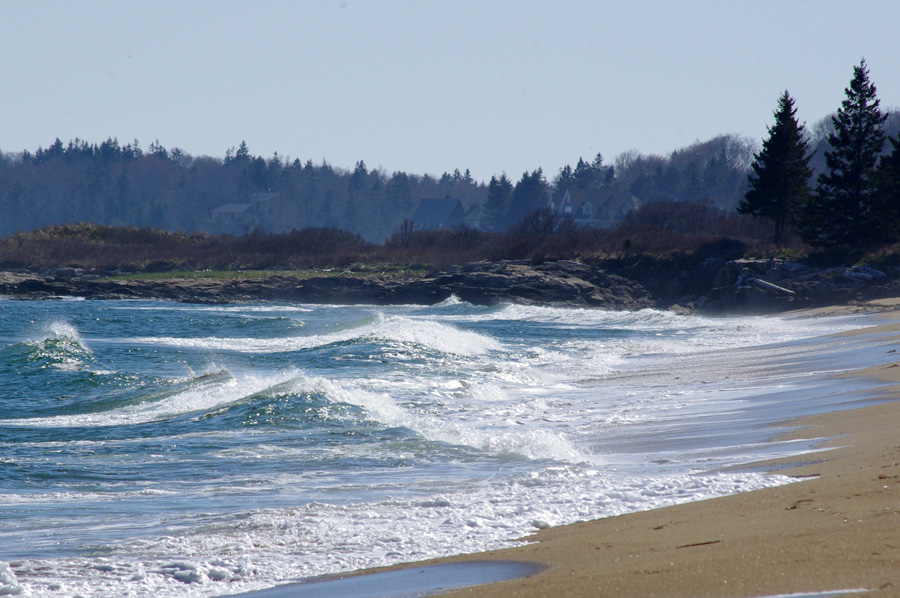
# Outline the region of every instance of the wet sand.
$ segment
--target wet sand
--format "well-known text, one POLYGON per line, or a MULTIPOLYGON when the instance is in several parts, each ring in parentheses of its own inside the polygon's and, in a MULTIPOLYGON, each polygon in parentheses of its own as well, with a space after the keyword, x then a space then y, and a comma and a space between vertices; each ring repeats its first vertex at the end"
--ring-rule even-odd
MULTIPOLYGON (((884 395, 890 402, 787 422, 790 427, 802 426, 782 438, 830 438, 822 444, 824 451, 795 459, 799 466, 781 469, 790 460, 774 461, 764 464, 800 481, 775 488, 545 530, 535 534, 533 544, 478 556, 474 558, 523 559, 548 565, 548 570, 536 576, 444 594, 455 597, 547 596, 686 597, 750 597, 860 589, 869 590, 853 596, 900 596, 900 401, 900 362, 855 373, 860 376, 875 376, 885 382, 884 395)), ((890 324, 844 334, 894 333, 900 348, 900 325, 890 324)))
MULTIPOLYGON (((758 491, 543 530, 527 538, 533 542, 507 549, 437 560, 431 563, 457 563, 493 561, 523 561, 547 567, 535 575, 443 592, 412 593, 399 586, 393 596, 432 595, 473 598, 610 596, 615 597, 759 597, 804 593, 814 596, 900 596, 900 401, 900 352, 897 363, 854 373, 859 376, 875 376, 884 381, 884 403, 785 422, 791 431, 782 438, 823 438, 822 451, 790 460, 775 460, 758 465, 798 479, 795 483, 758 491), (842 590, 867 590, 852 595, 842 590)), ((888 324, 844 334, 895 333, 900 350, 900 324, 888 324)), ((897 303, 873 305, 873 312, 897 307, 897 303)), ((892 320, 900 319, 900 312, 891 312, 892 320)), ((863 305, 852 311, 867 311, 863 305)))
POLYGON ((451 589, 496 582, 533 575, 543 570, 543 566, 531 562, 491 560, 441 563, 409 568, 402 568, 361 575, 334 576, 279 586, 270 589, 235 595, 232 598, 411 598, 439 595, 451 589))

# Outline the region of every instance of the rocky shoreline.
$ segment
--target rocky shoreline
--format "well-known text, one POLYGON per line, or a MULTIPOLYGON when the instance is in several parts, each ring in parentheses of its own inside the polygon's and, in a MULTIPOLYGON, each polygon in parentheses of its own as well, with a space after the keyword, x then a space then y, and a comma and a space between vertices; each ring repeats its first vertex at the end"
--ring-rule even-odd
POLYGON ((566 260, 533 264, 523 261, 479 262, 449 268, 420 277, 329 275, 305 278, 283 275, 247 279, 183 278, 148 280, 104 276, 69 267, 41 273, 20 270, 0 272, 0 296, 23 299, 44 299, 71 297, 90 299, 156 299, 197 303, 225 303, 259 301, 344 304, 435 304, 454 296, 469 303, 484 305, 504 303, 630 310, 647 308, 670 309, 685 313, 767 313, 855 302, 900 295, 900 271, 882 271, 864 267, 840 268, 814 268, 794 262, 774 260, 724 260, 712 258, 691 266, 641 262, 592 265, 566 260))

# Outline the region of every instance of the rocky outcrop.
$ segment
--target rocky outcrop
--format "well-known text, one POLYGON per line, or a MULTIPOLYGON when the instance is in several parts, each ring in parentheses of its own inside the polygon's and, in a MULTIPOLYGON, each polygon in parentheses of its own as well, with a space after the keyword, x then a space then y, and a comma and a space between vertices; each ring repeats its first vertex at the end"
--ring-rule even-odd
POLYGON ((480 262, 456 266, 423 277, 399 279, 395 277, 322 274, 308 279, 275 275, 261 279, 220 280, 203 278, 159 280, 114 279, 67 268, 39 275, 27 272, 0 272, 0 295, 34 299, 68 296, 92 299, 158 299, 189 302, 214 303, 256 301, 283 301, 304 303, 363 304, 435 304, 453 296, 474 304, 508 303, 632 310, 650 307, 717 314, 732 313, 768 313, 900 296, 900 272, 885 272, 870 268, 814 268, 794 262, 773 260, 722 260, 710 258, 696 264, 646 261, 614 269, 568 261, 533 264, 522 261, 480 262))
POLYGON ((403 303, 434 303, 454 295, 465 301, 477 304, 492 304, 503 302, 527 304, 599 307, 614 309, 637 309, 654 306, 653 298, 639 283, 595 268, 574 262, 561 261, 532 266, 522 262, 480 262, 450 268, 433 276, 414 281, 396 292, 396 297, 403 303))
POLYGON ((849 303, 900 295, 900 282, 897 278, 897 272, 887 272, 863 266, 823 268, 814 268, 795 262, 779 260, 736 260, 722 264, 711 282, 709 292, 696 303, 698 308, 708 312, 719 313, 749 312, 754 313, 768 313, 793 309, 810 308, 849 303))
POLYGON ((14 297, 45 298, 68 296, 96 299, 131 298, 160 299, 193 302, 223 302, 272 300, 311 303, 362 304, 434 304, 453 296, 475 304, 517 303, 562 306, 599 307, 613 309, 636 309, 654 306, 653 298, 639 283, 575 262, 555 262, 534 266, 521 262, 481 262, 452 268, 425 277, 401 280, 381 277, 325 276, 303 279, 287 276, 273 276, 262 279, 227 280, 205 279, 138 280, 101 278, 69 271, 58 277, 51 273, 40 276, 19 273, 0 276, 0 294, 14 297))

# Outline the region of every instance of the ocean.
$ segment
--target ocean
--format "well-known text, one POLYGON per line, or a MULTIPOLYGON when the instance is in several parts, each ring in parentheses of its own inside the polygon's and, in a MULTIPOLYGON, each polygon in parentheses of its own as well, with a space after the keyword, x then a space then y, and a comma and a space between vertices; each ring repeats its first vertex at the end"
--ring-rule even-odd
POLYGON ((771 426, 788 418, 853 406, 877 398, 877 383, 831 377, 834 373, 891 361, 893 348, 887 337, 830 335, 876 322, 874 316, 705 318, 651 310, 629 312, 506 305, 482 307, 452 299, 435 306, 352 306, 269 304, 202 305, 152 301, 0 300, 0 593, 40 596, 218 596, 259 589, 312 576, 507 546, 542 528, 787 483, 787 478, 736 465, 814 450, 813 441, 770 442, 781 431, 771 426))

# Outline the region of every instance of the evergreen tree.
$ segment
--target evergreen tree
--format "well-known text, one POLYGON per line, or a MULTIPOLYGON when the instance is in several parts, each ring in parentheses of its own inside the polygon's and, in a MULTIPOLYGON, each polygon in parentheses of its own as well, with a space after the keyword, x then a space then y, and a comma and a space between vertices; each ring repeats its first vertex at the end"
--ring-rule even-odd
POLYGON ((250 156, 249 149, 245 141, 243 139, 235 155, 235 159, 240 160, 245 159, 249 160, 250 156))
POLYGON ((591 164, 592 169, 595 174, 595 187, 600 188, 612 185, 615 177, 615 168, 612 166, 604 166, 602 153, 598 152, 591 164))
POLYGON ((615 176, 615 170, 614 166, 604 166, 602 153, 598 152, 593 161, 592 166, 598 177, 598 186, 602 187, 605 186, 610 186, 614 182, 615 176))
POLYGON ((524 172, 521 179, 516 184, 513 190, 509 213, 509 224, 514 224, 531 212, 546 206, 548 197, 547 191, 548 187, 541 168, 538 168, 530 173, 524 172))
POLYGON ((410 218, 415 207, 413 192, 413 181, 407 173, 400 171, 396 171, 391 177, 386 184, 385 193, 386 199, 390 204, 397 221, 402 221, 403 219, 410 218))
POLYGON ((369 173, 363 160, 359 160, 356 164, 352 175, 350 179, 350 186, 354 189, 360 189, 364 186, 369 173))
POLYGON ((109 138, 99 146, 99 155, 102 160, 107 163, 111 163, 118 160, 121 156, 121 149, 116 138, 109 138))
POLYGON ((579 189, 587 189, 596 188, 598 180, 597 172, 591 164, 580 158, 572 174, 575 187, 579 189))
POLYGON ((888 138, 893 148, 891 153, 882 155, 877 169, 875 182, 877 191, 876 196, 875 212, 878 216, 873 225, 880 241, 885 242, 895 242, 900 240, 900 135, 896 138, 888 138))
POLYGON ((564 193, 569 186, 572 185, 574 181, 573 170, 569 164, 560 169, 553 182, 553 187, 556 193, 560 194, 564 193))
POLYGON ((827 172, 819 176, 814 200, 805 216, 804 237, 812 245, 829 246, 848 244, 866 244, 875 240, 876 233, 872 226, 880 216, 872 211, 876 204, 875 169, 885 141, 884 125, 887 115, 881 112, 875 86, 870 82, 867 64, 862 60, 859 66, 854 67, 854 75, 849 88, 845 89, 846 97, 836 115, 832 117, 833 130, 828 139, 831 150, 825 153, 827 172))
POLYGON ((499 179, 493 175, 488 186, 488 193, 484 208, 485 220, 488 227, 493 230, 498 231, 506 230, 510 223, 508 217, 513 190, 513 185, 504 172, 499 179))
POLYGON ((167 150, 161 145, 157 139, 148 147, 149 155, 155 156, 161 159, 165 160, 169 159, 169 154, 167 150))
POLYGON ((769 137, 763 142, 762 149, 755 155, 751 167, 754 173, 749 175, 749 189, 739 204, 738 212, 769 220, 774 224, 774 243, 778 246, 782 245, 787 228, 795 224, 799 208, 807 202, 809 195, 808 182, 812 175, 812 170, 809 166, 810 156, 804 126, 797 123, 795 101, 786 90, 779 99, 774 125, 768 129, 769 137))

